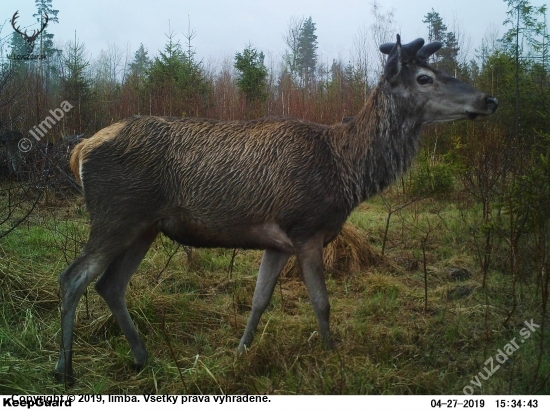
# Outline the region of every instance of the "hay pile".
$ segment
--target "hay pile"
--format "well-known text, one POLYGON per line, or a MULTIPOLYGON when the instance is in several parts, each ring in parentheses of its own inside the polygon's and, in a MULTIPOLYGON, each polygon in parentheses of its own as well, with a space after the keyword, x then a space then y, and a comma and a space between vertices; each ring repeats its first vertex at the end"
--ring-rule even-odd
MULTIPOLYGON (((378 252, 373 249, 359 233, 353 225, 346 223, 339 234, 336 239, 326 246, 324 250, 324 264, 325 272, 330 273, 336 277, 348 276, 366 269, 386 262, 386 259, 378 252)), ((290 277, 301 276, 301 274, 295 257, 292 257, 282 271, 284 277, 290 277)))

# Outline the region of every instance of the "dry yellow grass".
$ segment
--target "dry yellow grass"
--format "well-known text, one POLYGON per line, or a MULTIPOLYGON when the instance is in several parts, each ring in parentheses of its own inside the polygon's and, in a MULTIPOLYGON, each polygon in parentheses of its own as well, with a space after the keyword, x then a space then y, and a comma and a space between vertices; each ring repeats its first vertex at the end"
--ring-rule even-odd
MULTIPOLYGON (((327 245, 324 250, 324 264, 325 272, 330 273, 336 277, 343 277, 366 270, 371 267, 379 265, 388 261, 369 244, 353 225, 346 223, 339 234, 336 239, 327 245)), ((283 270, 283 276, 300 276, 300 272, 295 258, 293 257, 287 264, 283 270)))

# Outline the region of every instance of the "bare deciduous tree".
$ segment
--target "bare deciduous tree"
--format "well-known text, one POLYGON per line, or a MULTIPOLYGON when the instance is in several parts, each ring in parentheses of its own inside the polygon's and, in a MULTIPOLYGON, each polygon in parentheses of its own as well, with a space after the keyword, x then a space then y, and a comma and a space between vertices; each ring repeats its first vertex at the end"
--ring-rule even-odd
POLYGON ((283 37, 285 44, 289 47, 289 51, 285 54, 285 60, 291 72, 295 72, 297 63, 296 61, 299 51, 300 41, 299 43, 301 29, 305 20, 304 17, 299 17, 293 16, 290 21, 288 26, 287 33, 283 37))
MULTIPOLYGON (((375 21, 370 27, 372 38, 371 47, 377 51, 378 45, 393 41, 393 35, 396 31, 396 22, 394 19, 394 11, 393 9, 385 13, 382 12, 382 7, 375 0, 372 4, 372 14, 375 21)), ((378 72, 382 72, 385 62, 385 57, 377 52, 379 59, 379 65, 375 71, 378 72)))

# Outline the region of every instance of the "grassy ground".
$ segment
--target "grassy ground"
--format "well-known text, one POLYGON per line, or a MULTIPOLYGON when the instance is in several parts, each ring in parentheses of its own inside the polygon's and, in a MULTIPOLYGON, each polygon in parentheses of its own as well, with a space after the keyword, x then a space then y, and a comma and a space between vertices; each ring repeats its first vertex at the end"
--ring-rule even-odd
POLYGON ((452 202, 428 201, 416 203, 391 216, 384 259, 380 257, 387 216, 386 203, 377 198, 359 208, 349 219, 362 238, 373 246, 375 259, 332 265, 326 275, 332 308, 331 321, 338 349, 331 353, 320 348, 316 322, 304 287, 296 273, 287 268, 276 289, 271 304, 261 320, 255 342, 245 356, 235 357, 235 350, 246 323, 261 253, 252 251, 194 250, 190 262, 187 251, 159 237, 131 282, 127 297, 129 310, 148 348, 150 360, 143 371, 134 372, 129 347, 106 307, 91 286, 81 301, 76 317, 74 366, 78 381, 70 389, 54 382, 52 374, 56 360, 60 335, 57 276, 78 252, 87 230, 86 217, 79 200, 57 204, 40 205, 27 224, 0 241, 0 393, 224 393, 317 394, 462 394, 464 386, 471 385, 477 394, 499 394, 550 393, 549 382, 533 387, 533 381, 541 382, 550 373, 549 338, 543 342, 537 330, 488 378, 486 362, 515 337, 518 342, 525 320, 542 324, 539 293, 535 285, 521 283, 515 308, 509 322, 503 323, 512 307, 511 280, 497 271, 489 272, 485 288, 463 218, 452 202), (455 280, 450 273, 452 267, 466 268, 473 276, 455 280), (481 387, 470 383, 478 377, 481 387))

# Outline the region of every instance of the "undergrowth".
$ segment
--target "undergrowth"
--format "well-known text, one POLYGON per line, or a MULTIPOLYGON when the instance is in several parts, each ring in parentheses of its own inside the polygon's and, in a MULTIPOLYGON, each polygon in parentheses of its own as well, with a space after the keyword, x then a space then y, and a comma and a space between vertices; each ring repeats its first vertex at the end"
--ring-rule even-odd
MULTIPOLYGON (((60 336, 57 276, 78 253, 87 233, 86 218, 79 201, 55 209, 43 204, 28 223, 0 242, 0 394, 23 393, 162 393, 373 394, 460 394, 484 368, 487 359, 496 355, 531 319, 541 325, 536 285, 522 284, 511 319, 505 322, 512 304, 511 280, 496 270, 488 274, 484 287, 473 249, 463 240, 466 236, 456 204, 439 200, 423 200, 403 209, 391 221, 386 235, 386 205, 378 198, 359 207, 350 218, 350 230, 358 248, 365 240, 372 247, 367 255, 358 254, 352 243, 343 243, 333 254, 326 275, 331 304, 331 321, 336 343, 335 352, 321 350, 317 324, 298 271, 290 265, 283 271, 270 306, 261 320, 254 343, 245 355, 237 357, 235 351, 249 313, 261 252, 248 251, 185 249, 160 236, 132 280, 127 294, 128 308, 151 356, 143 371, 133 371, 130 348, 104 303, 91 286, 79 304, 75 325, 74 364, 77 381, 71 388, 55 382, 53 376, 60 336), (453 278, 453 267, 462 269, 465 277, 453 278), (387 243, 384 256, 379 252, 385 235, 387 243)), ((539 378, 550 374, 550 362, 545 352, 539 362, 540 348, 550 348, 550 340, 536 332, 517 349, 493 376, 474 387, 476 394, 502 394, 549 393, 549 382, 532 386, 537 363, 539 378)))

